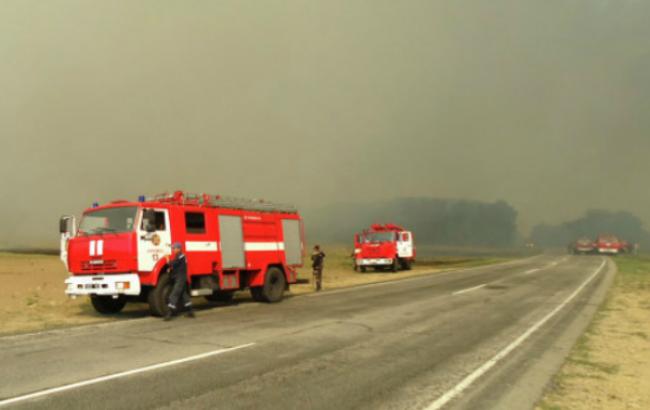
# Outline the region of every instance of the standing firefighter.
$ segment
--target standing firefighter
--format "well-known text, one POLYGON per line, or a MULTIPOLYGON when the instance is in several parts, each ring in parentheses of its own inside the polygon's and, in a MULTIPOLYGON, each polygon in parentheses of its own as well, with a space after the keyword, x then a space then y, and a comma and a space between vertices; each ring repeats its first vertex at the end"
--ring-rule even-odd
POLYGON ((195 317, 192 307, 191 300, 187 290, 187 263, 185 255, 182 252, 182 245, 177 242, 172 245, 172 256, 167 258, 170 270, 170 278, 173 282, 173 286, 169 296, 168 309, 164 317, 166 321, 170 320, 175 313, 180 310, 181 305, 186 311, 186 316, 193 318, 195 317))
POLYGON ((321 251, 320 246, 315 245, 311 256, 314 280, 316 291, 320 291, 322 288, 322 277, 325 253, 321 251))

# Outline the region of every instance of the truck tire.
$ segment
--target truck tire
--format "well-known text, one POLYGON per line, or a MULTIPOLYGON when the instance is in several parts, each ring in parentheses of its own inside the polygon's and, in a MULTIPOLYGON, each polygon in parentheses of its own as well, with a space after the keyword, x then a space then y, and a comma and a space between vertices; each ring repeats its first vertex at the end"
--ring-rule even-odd
POLYGON ((118 313, 123 309, 126 304, 126 300, 124 296, 119 296, 116 300, 111 296, 107 296, 91 295, 91 303, 96 311, 101 314, 114 314, 118 313))
POLYGON ((150 291, 148 295, 148 302, 151 314, 155 316, 163 316, 169 311, 168 301, 172 288, 172 284, 168 273, 164 273, 159 276, 157 285, 152 289, 150 291))
POLYGON ((393 262, 390 266, 390 271, 394 273, 395 273, 399 270, 399 266, 400 262, 398 258, 394 258, 393 261, 393 262))
POLYGON ((359 268, 361 273, 366 273, 367 270, 365 266, 360 266, 360 268, 359 268))
POLYGON ((212 295, 205 296, 205 299, 210 302, 219 302, 228 303, 232 302, 232 301, 234 297, 234 291, 214 291, 212 295))
POLYGON ((412 263, 410 260, 406 259, 402 259, 401 262, 401 268, 404 270, 411 270, 411 267, 412 263))
POLYGON ((251 294, 254 300, 269 303, 275 303, 281 301, 286 287, 286 281, 283 271, 276 267, 271 267, 266 271, 264 285, 260 287, 255 287, 251 288, 251 294))

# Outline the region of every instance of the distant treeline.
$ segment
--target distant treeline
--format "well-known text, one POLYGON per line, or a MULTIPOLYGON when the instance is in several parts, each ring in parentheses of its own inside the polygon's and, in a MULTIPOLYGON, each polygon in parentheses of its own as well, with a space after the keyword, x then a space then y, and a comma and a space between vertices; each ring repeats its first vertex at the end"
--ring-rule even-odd
POLYGON ((510 205, 503 201, 488 203, 478 201, 425 198, 402 198, 383 202, 348 203, 333 205, 304 213, 308 237, 311 241, 352 243, 354 233, 368 227, 373 223, 395 223, 413 231, 418 243, 436 245, 469 246, 488 246, 503 247, 513 245, 517 239, 517 211, 510 205))
POLYGON ((542 224, 537 226, 532 230, 530 239, 533 243, 545 247, 565 246, 582 237, 588 237, 594 239, 600 234, 612 234, 632 243, 650 244, 650 233, 644 229, 641 219, 631 213, 623 211, 613 212, 602 210, 589 210, 583 216, 577 219, 556 225, 542 224))

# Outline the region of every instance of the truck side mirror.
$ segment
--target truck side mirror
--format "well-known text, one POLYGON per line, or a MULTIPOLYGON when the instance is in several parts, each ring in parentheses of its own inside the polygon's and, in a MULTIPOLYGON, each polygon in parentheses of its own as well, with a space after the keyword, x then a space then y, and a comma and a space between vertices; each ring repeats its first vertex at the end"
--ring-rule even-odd
POLYGON ((60 234, 65 234, 69 232, 68 229, 68 223, 69 219, 66 217, 61 217, 59 223, 59 230, 60 234))

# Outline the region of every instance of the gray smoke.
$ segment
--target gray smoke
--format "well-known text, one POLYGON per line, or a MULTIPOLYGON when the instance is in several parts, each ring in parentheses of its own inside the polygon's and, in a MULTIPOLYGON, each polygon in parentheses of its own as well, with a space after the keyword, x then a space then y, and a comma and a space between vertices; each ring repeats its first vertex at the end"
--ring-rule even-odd
POLYGON ((630 211, 650 222, 650 192, 645 185, 649 169, 650 93, 650 2, 629 0, 529 1, 305 1, 113 1, 109 2, 4 0, 0 4, 0 163, 1 181, 0 246, 55 244, 57 216, 80 211, 91 203, 178 188, 292 202, 308 209, 335 202, 385 200, 395 197, 434 197, 509 202, 518 210, 520 230, 526 231, 539 222, 559 223, 592 208, 630 211))

